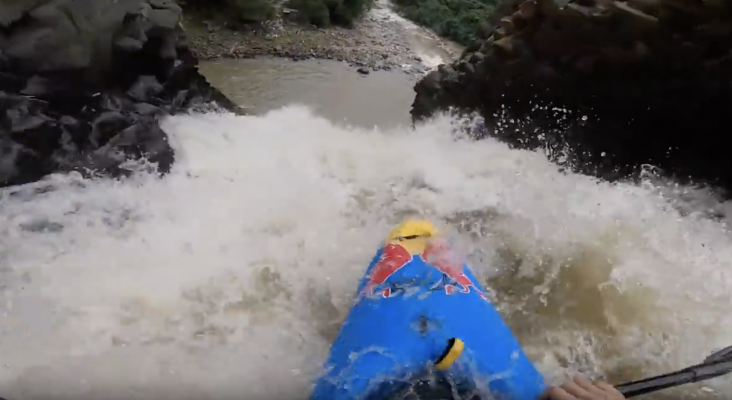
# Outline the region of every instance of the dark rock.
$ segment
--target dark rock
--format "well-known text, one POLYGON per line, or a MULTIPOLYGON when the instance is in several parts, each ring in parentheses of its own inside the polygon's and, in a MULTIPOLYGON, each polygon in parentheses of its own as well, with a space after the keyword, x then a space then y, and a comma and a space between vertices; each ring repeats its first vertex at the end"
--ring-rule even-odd
POLYGON ((370 72, 370 70, 366 67, 359 67, 357 70, 357 72, 364 75, 368 75, 370 72))
POLYGON ((517 147, 563 149, 549 155, 557 161, 565 158, 575 170, 611 179, 633 176, 642 164, 651 164, 682 181, 686 179, 714 183, 732 190, 732 162, 727 143, 732 116, 732 10, 727 1, 686 2, 681 6, 672 1, 630 2, 597 1, 505 0, 481 28, 479 41, 472 45, 458 61, 431 72, 417 84, 412 116, 416 122, 453 106, 463 113, 476 112, 483 116, 489 134, 517 147))
POLYGON ((379 67, 381 70, 390 71, 392 70, 392 68, 391 64, 387 63, 382 63, 384 64, 380 64, 379 67))
POLYGON ((48 79, 40 77, 41 76, 34 75, 26 82, 26 86, 19 92, 25 95, 38 97, 42 97, 51 93, 54 91, 54 86, 52 82, 48 79))
POLYGON ((119 176, 129 173, 125 166, 131 160, 144 158, 162 173, 168 172, 174 161, 174 153, 165 134, 158 125, 158 118, 192 109, 219 107, 238 113, 238 107, 211 86, 197 70, 197 60, 189 49, 185 35, 180 26, 181 8, 173 2, 166 0, 117 0, 113 2, 91 0, 21 1, 0 4, 0 111, 0 181, 0 186, 33 182, 52 172, 75 171, 96 176, 119 176))
POLYGON ((135 112, 139 113, 141 115, 149 115, 158 113, 162 113, 161 109, 153 105, 148 103, 141 102, 139 103, 135 103, 134 106, 135 112))
POLYGON ((132 121, 124 116, 118 111, 107 111, 98 116, 92 123, 92 130, 89 139, 93 147, 98 148, 105 144, 118 132, 126 128, 132 124, 132 121))
POLYGON ((138 79, 127 92, 128 96, 136 100, 144 102, 160 93, 163 89, 163 87, 154 76, 148 75, 139 76, 138 79))

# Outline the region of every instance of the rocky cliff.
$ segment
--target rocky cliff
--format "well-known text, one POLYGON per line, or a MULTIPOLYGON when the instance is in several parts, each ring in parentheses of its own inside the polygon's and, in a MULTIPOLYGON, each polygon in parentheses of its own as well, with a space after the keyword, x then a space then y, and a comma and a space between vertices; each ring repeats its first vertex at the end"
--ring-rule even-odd
POLYGON ((158 123, 160 116, 181 112, 198 105, 222 107, 236 112, 237 107, 207 83, 197 70, 197 61, 188 48, 185 35, 180 25, 181 7, 168 0, 4 0, 0 4, 0 187, 35 181, 52 172, 77 170, 85 174, 116 176, 127 173, 130 160, 146 158, 163 174, 169 170, 174 160, 174 153, 158 123))
POLYGON ((732 118, 732 2, 724 0, 570 0, 508 0, 501 4, 496 13, 482 25, 479 41, 457 61, 429 74, 414 88, 417 93, 412 110, 413 118, 418 121, 451 106, 463 112, 478 112, 484 117, 488 133, 520 148, 548 147, 554 149, 557 161, 565 156, 578 170, 610 178, 626 176, 643 164, 652 164, 681 179, 690 177, 698 181, 711 181, 732 189, 732 159, 727 141, 732 118))

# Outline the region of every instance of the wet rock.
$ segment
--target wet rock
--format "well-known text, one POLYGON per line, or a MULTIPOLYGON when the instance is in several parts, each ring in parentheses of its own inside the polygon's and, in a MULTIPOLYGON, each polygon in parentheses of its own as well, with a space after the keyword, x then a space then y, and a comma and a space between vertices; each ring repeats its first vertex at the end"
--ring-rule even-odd
POLYGON ((408 73, 418 75, 423 74, 427 72, 427 68, 423 65, 422 64, 419 64, 415 65, 410 65, 407 71, 408 73))
POLYGON ((0 97, 0 129, 0 187, 35 181, 50 173, 61 171, 77 171, 87 174, 117 176, 129 173, 125 166, 131 160, 144 158, 165 174, 174 162, 174 153, 157 122, 161 116, 182 112, 194 107, 222 107, 236 112, 239 108, 210 86, 198 72, 196 59, 188 47, 186 37, 180 26, 181 8, 170 0, 119 0, 112 2, 89 0, 63 0, 51 2, 38 0, 0 5, 0 97))
POLYGON ((365 67, 361 67, 357 69, 357 72, 364 75, 368 75, 370 72, 371 71, 367 68, 365 67))
POLYGON ((726 142, 732 120, 732 9, 724 1, 704 2, 649 1, 505 0, 482 26, 478 40, 454 63, 431 72, 416 85, 412 116, 417 121, 453 106, 463 113, 477 112, 484 117, 489 134, 520 148, 563 149, 548 151, 555 161, 566 160, 575 170, 613 179, 636 173, 642 164, 651 164, 680 179, 690 177, 698 181, 710 181, 732 190, 732 162, 726 142))
POLYGON ((126 94, 133 99, 143 102, 158 94, 163 90, 163 86, 158 81, 155 76, 149 75, 141 75, 138 79, 131 87, 126 94))

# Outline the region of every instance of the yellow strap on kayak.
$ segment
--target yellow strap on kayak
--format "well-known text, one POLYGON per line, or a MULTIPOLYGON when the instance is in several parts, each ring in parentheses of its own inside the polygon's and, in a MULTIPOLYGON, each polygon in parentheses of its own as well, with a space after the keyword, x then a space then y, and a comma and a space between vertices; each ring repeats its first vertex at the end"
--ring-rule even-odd
POLYGON ((454 364, 454 363, 464 350, 464 342, 457 338, 454 338, 449 341, 448 347, 445 352, 438 360, 435 365, 437 370, 446 370, 454 364))

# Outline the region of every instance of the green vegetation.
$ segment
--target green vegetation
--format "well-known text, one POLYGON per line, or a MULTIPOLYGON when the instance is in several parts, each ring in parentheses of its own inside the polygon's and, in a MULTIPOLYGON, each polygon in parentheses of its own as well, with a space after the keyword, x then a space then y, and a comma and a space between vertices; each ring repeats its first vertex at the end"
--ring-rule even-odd
POLYGON ((348 27, 352 27, 354 22, 362 15, 371 8, 374 0, 289 0, 287 6, 296 10, 298 19, 300 22, 314 25, 320 27, 326 27, 332 24, 348 27))
POLYGON ((402 15, 420 25, 429 28, 439 35, 450 39, 460 44, 468 46, 474 42, 481 23, 487 19, 494 11, 496 6, 502 0, 393 0, 402 15))
POLYGON ((239 26, 248 24, 259 23, 272 19, 276 16, 276 11, 271 0, 185 0, 183 4, 185 11, 194 13, 203 17, 227 22, 230 27, 235 28, 239 26))
MULTIPOLYGON (((186 9, 204 17, 226 21, 230 27, 235 28, 239 25, 247 24, 260 23, 274 18, 277 14, 274 4, 281 2, 273 0, 186 0, 184 4, 186 9)), ((298 21, 305 24, 310 24, 320 27, 326 27, 330 25, 337 25, 349 27, 365 12, 369 10, 374 0, 287 0, 283 6, 296 10, 295 16, 298 21)))

